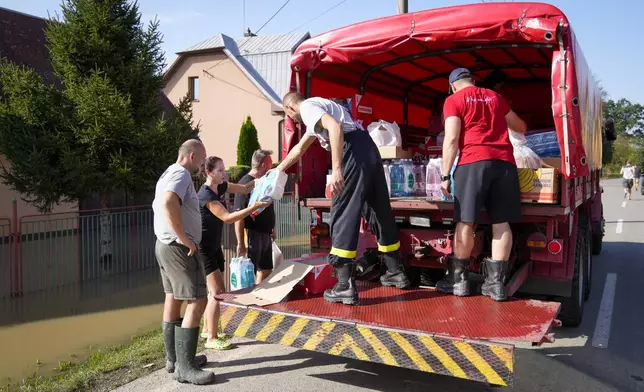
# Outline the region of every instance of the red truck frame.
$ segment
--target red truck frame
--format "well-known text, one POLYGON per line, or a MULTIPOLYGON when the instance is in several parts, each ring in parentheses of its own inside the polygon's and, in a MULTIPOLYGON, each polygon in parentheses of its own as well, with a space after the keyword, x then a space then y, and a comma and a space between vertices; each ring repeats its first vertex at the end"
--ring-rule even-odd
MULTIPOLYGON (((440 131, 427 125, 439 113, 448 88, 447 77, 455 67, 468 67, 479 81, 493 70, 502 69, 509 77, 508 88, 500 91, 531 129, 555 128, 560 149, 560 198, 556 204, 523 204, 523 221, 513 226, 515 242, 512 257, 512 272, 507 285, 512 298, 505 302, 495 302, 481 295, 461 298, 418 287, 407 290, 390 289, 368 280, 358 282, 361 305, 354 307, 325 303, 320 295, 292 292, 282 303, 263 307, 235 304, 234 293, 226 295, 221 325, 227 333, 324 353, 500 385, 511 385, 514 371, 513 343, 520 342, 539 344, 550 339, 553 325, 579 325, 590 289, 593 254, 600 253, 603 235, 602 196, 600 181, 602 142, 615 139, 614 127, 604 130, 601 114, 601 96, 565 15, 554 6, 538 3, 481 3, 405 14, 358 23, 314 37, 301 44, 291 58, 292 79, 290 89, 312 97, 351 98, 352 116, 366 125, 377 119, 398 122, 407 148, 423 144, 427 135, 440 131)), ((417 198, 391 198, 391 204, 401 231, 401 246, 410 275, 418 277, 419 268, 442 275, 447 257, 452 251, 453 203, 417 198)), ((311 243, 316 252, 325 252, 331 246, 326 218, 332 202, 323 196, 331 156, 316 143, 289 172, 296 178, 296 192, 301 204, 311 208, 311 243)), ((304 130, 287 117, 282 136, 282 157, 295 146, 304 130)), ((474 270, 480 269, 480 257, 489 252, 489 227, 483 221, 477 228, 474 270)), ((363 221, 358 253, 371 258, 377 245, 368 224, 363 221)))

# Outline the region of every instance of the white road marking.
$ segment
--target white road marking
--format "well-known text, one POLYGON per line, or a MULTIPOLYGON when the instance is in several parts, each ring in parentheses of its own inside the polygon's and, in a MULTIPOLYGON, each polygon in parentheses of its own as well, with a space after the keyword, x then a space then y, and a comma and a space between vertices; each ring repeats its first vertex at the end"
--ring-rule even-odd
POLYGON ((625 208, 627 204, 627 201, 624 201, 621 206, 623 208, 625 208))
POLYGON ((618 234, 622 233, 623 229, 623 219, 618 219, 617 225, 616 228, 616 233, 618 234))
POLYGON ((616 272, 607 274, 601 302, 592 341, 592 346, 598 348, 607 348, 609 342, 613 308, 616 286, 617 276, 616 272))

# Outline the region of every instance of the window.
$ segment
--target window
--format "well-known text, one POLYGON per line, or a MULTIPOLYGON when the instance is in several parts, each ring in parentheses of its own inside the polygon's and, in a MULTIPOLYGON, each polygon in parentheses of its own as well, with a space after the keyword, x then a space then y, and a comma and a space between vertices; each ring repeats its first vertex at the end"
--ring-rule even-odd
POLYGON ((199 86, 199 78, 197 77, 189 77, 188 80, 189 83, 188 90, 191 100, 195 101, 199 101, 199 95, 200 91, 199 86))

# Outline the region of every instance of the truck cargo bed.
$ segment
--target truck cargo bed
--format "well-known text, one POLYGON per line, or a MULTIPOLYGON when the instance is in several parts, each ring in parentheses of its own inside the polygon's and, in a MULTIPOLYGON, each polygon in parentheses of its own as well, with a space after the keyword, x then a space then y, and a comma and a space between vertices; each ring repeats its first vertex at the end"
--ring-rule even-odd
POLYGON ((499 385, 511 385, 513 370, 513 343, 541 343, 554 325, 560 303, 515 299, 500 303, 483 296, 462 298, 442 294, 430 289, 400 290, 369 282, 358 282, 360 297, 359 307, 325 303, 321 295, 307 295, 294 291, 282 302, 264 307, 238 305, 231 300, 238 292, 223 295, 222 327, 226 333, 271 343, 275 343, 357 359, 452 376, 499 385))
MULTIPOLYGON (((454 209, 454 203, 449 201, 438 201, 432 200, 422 197, 391 197, 391 205, 393 210, 406 211, 450 211, 454 209)), ((522 204, 522 210, 523 216, 548 217, 560 216, 569 214, 571 210, 570 207, 564 207, 554 204, 522 204)), ((323 198, 309 198, 301 200, 301 204, 306 207, 328 209, 331 207, 331 199, 323 198)))

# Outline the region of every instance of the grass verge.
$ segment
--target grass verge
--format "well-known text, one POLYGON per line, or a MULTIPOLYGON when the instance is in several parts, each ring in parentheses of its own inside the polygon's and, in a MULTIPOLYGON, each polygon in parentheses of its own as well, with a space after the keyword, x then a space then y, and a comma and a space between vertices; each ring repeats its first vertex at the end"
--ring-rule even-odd
MULTIPOLYGON (((135 337, 129 343, 94 352, 86 361, 78 363, 62 362, 54 375, 46 377, 32 377, 15 384, 5 386, 0 388, 0 392, 24 391, 29 392, 48 392, 109 391, 162 368, 165 364, 165 353, 162 333, 160 328, 135 337)), ((203 350, 203 343, 200 342, 199 351, 203 350)))

